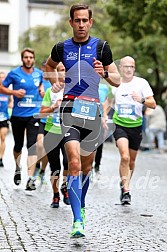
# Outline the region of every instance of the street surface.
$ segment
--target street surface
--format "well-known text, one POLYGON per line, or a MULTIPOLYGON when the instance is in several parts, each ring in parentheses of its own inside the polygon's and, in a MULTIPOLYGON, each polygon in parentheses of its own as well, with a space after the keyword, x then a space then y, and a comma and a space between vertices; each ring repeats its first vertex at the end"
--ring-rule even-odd
POLYGON ((24 147, 22 162, 22 182, 20 186, 16 187, 13 182, 13 176, 15 168, 13 156, 13 139, 10 131, 6 140, 6 149, 4 159, 4 168, 0 168, 0 251, 7 252, 51 252, 49 251, 59 252, 142 252, 146 251, 153 252, 167 251, 167 171, 167 154, 158 154, 156 150, 152 151, 139 152, 136 164, 136 169, 131 184, 132 203, 131 206, 121 206, 119 199, 120 195, 119 180, 119 153, 114 143, 106 142, 104 145, 102 162, 101 167, 101 175, 97 176, 93 173, 93 177, 86 200, 86 217, 85 238, 71 239, 70 235, 72 224, 72 217, 71 208, 65 205, 61 199, 59 209, 53 209, 49 207, 52 200, 52 192, 49 177, 49 166, 47 167, 46 174, 47 185, 40 187, 30 195, 26 193, 24 189, 26 184, 27 177, 26 160, 26 150, 24 147))

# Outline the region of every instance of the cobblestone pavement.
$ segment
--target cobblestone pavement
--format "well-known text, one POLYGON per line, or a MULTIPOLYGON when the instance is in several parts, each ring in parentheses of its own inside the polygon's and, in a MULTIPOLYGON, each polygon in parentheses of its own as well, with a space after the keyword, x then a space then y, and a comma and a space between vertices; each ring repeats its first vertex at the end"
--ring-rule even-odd
POLYGON ((93 175, 93 180, 90 186, 86 201, 87 205, 86 210, 86 225, 85 229, 86 237, 78 239, 70 239, 70 235, 72 223, 72 216, 70 207, 65 205, 61 199, 59 209, 51 209, 50 205, 52 198, 52 192, 49 180, 49 166, 46 172, 46 178, 48 182, 45 187, 40 187, 30 195, 27 195, 24 190, 27 177, 25 160, 26 150, 22 163, 22 168, 23 180, 20 188, 13 185, 14 162, 12 153, 13 141, 10 132, 7 137, 7 143, 4 161, 5 167, 0 169, 0 251, 7 252, 12 251, 21 252, 25 251, 30 252, 47 252, 51 251, 58 252, 128 252, 133 251, 137 252, 150 251, 167 251, 167 206, 166 191, 167 169, 167 154, 159 154, 155 151, 151 152, 139 152, 136 165, 136 169, 131 183, 132 202, 131 206, 121 206, 119 200, 120 191, 119 186, 119 174, 118 170, 119 162, 119 155, 114 143, 105 143, 103 153, 100 176, 93 175))

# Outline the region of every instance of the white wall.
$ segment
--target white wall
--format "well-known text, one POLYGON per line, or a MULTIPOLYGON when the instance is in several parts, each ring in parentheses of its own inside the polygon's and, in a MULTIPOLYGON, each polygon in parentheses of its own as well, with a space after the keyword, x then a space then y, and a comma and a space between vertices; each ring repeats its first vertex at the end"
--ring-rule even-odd
MULTIPOLYGON (((9 68, 18 64, 19 60, 18 56, 19 56, 18 52, 18 48, 19 28, 19 6, 20 0, 9 0, 9 2, 7 3, 0 3, 1 14, 0 17, 0 24, 9 25, 9 52, 0 52, 0 69, 9 68)), ((25 0, 21 0, 23 1, 25 0)))
POLYGON ((0 24, 4 24, 9 25, 9 52, 0 52, 0 70, 7 71, 16 66, 21 64, 19 48, 19 37, 27 30, 32 27, 39 25, 54 26, 59 19, 60 21, 62 9, 64 7, 53 4, 55 5, 33 4, 29 4, 28 0, 9 0, 9 2, 7 3, 0 2, 0 8, 1 12, 0 17, 0 24))
POLYGON ((30 21, 29 26, 32 27, 39 25, 53 26, 60 20, 61 16, 60 14, 56 13, 54 9, 51 10, 47 9, 40 9, 34 8, 36 9, 31 9, 29 13, 29 19, 30 21))

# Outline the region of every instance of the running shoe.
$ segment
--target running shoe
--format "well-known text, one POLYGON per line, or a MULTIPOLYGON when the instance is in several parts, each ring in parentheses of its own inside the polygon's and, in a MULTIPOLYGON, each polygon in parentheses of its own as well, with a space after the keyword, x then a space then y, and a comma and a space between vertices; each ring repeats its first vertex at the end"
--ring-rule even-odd
POLYGON ((71 234, 71 238, 78 238, 86 236, 84 234, 83 222, 79 221, 81 220, 76 220, 73 224, 73 226, 71 234))
POLYGON ((35 180, 34 180, 30 178, 29 178, 27 182, 26 189, 24 190, 29 191, 37 190, 36 189, 35 180))
POLYGON ((130 192, 124 192, 121 199, 121 204, 123 205, 127 205, 125 204, 130 205, 131 203, 131 197, 130 192))
POLYGON ((14 182, 17 186, 20 185, 21 181, 21 168, 18 166, 16 166, 16 169, 14 175, 14 182))
POLYGON ((120 183, 120 187, 121 191, 120 200, 122 205, 126 205, 126 204, 130 205, 131 200, 131 196, 129 191, 125 192, 127 191, 124 191, 124 188, 121 181, 120 183))
POLYGON ((52 208, 58 208, 59 207, 59 203, 60 197, 54 197, 52 202, 50 206, 52 208))
POLYGON ((81 210, 81 215, 83 223, 83 229, 85 226, 85 207, 82 207, 81 210))
POLYGON ((62 184, 61 189, 60 188, 62 195, 63 193, 63 201, 66 205, 70 205, 69 194, 68 196, 67 186, 65 185, 64 187, 64 184, 62 184))

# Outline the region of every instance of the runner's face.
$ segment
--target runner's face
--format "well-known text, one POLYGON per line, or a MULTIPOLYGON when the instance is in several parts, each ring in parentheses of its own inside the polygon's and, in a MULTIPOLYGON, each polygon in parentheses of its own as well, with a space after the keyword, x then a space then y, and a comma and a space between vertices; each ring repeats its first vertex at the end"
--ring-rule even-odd
POLYGON ((88 10, 76 10, 74 13, 74 19, 69 21, 72 28, 73 28, 74 40, 77 42, 83 42, 87 40, 89 36, 89 31, 93 21, 91 17, 91 19, 89 19, 89 14, 88 10))
POLYGON ((22 57, 23 66, 27 69, 31 69, 33 67, 35 60, 33 54, 29 52, 24 52, 23 59, 22 57))
POLYGON ((125 81, 129 81, 128 82, 132 80, 135 70, 135 63, 134 61, 130 59, 125 59, 127 60, 123 60, 121 63, 120 67, 122 79, 125 81))

